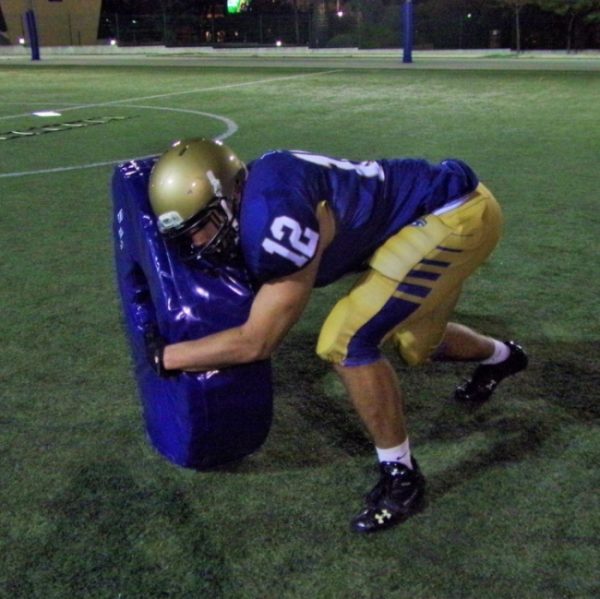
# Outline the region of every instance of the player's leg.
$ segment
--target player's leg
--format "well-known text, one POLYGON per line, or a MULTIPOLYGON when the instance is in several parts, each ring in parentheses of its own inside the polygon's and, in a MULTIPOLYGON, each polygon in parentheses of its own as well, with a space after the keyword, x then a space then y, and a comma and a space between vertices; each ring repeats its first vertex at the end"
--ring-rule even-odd
MULTIPOLYGON (((371 261, 372 270, 365 275, 347 296, 338 303, 326 321, 319 340, 318 354, 334 363, 358 412, 377 445, 380 458, 381 478, 368 496, 365 508, 353 521, 354 530, 365 532, 380 530, 401 521, 423 505, 424 480, 409 452, 388 462, 381 456, 396 455, 408 447, 401 392, 395 374, 379 352, 379 346, 392 335, 407 364, 417 364, 427 359, 441 342, 447 329, 449 344, 460 335, 459 327, 446 326, 460 293, 462 283, 490 253, 499 238, 501 219, 500 212, 492 196, 483 190, 471 202, 444 217, 431 215, 404 229, 375 253, 371 261), (386 447, 398 441, 399 445, 386 447)), ((461 339, 463 356, 477 359, 486 355, 491 349, 487 338, 472 332, 470 340, 464 329, 461 339)), ((453 352, 458 353, 460 346, 457 340, 453 352)))
POLYGON ((491 337, 482 334, 464 325, 452 322, 448 322, 446 326, 443 338, 432 357, 436 360, 445 361, 482 361, 491 357, 495 348, 495 340, 491 337))
POLYGON ((387 359, 382 358, 374 362, 360 366, 353 366, 333 365, 342 381, 357 413, 366 427, 377 448, 390 448, 400 445, 406 441, 407 435, 402 394, 397 375, 387 359))
POLYGON ((443 338, 446 324, 459 296, 461 283, 487 255, 497 240, 497 235, 485 237, 474 227, 464 236, 460 235, 462 229, 445 223, 435 216, 428 216, 398 233, 376 252, 371 261, 372 268, 334 308, 323 326, 317 349, 320 356, 333 362, 359 415, 373 439, 380 462, 381 478, 367 498, 366 506, 352 522, 353 529, 362 533, 380 530, 402 521, 423 506, 424 480, 410 452, 404 415, 402 395, 396 374, 380 352, 380 347, 387 338, 393 335, 403 357, 410 365, 422 362, 433 352, 443 338), (454 234, 458 239, 461 248, 447 246, 454 234), (478 261, 464 247, 478 247, 478 261))
POLYGON ((356 409, 373 439, 376 447, 384 449, 403 443, 406 439, 402 397, 397 375, 381 354, 380 346, 396 325, 416 308, 416 304, 396 301, 393 296, 399 283, 374 271, 368 271, 354 286, 349 293, 336 304, 323 325, 316 351, 324 359, 333 363, 335 369, 341 378, 356 409))
POLYGON ((405 420, 402 394, 396 373, 386 358, 382 358, 374 362, 361 366, 351 366, 335 365, 335 369, 340 376, 359 416, 368 430, 375 444, 379 460, 380 470, 380 479, 368 495, 363 509, 352 521, 351 526, 354 531, 363 533, 374 532, 398 524, 424 507, 425 480, 416 461, 411 455, 405 420))
POLYGON ((461 324, 448 322, 459 296, 463 282, 485 259, 493 248, 500 234, 501 216, 495 199, 484 186, 480 186, 476 198, 463 206, 446 214, 439 215, 439 220, 452 229, 452 233, 440 244, 434 248, 406 278, 403 297, 411 300, 411 293, 417 292, 426 297, 417 311, 404 321, 393 337, 403 358, 410 364, 420 363, 430 356, 438 360, 476 361, 480 363, 470 379, 456 389, 455 398, 460 401, 480 403, 489 398, 501 380, 526 368, 528 359, 522 348, 512 341, 504 342, 480 333, 461 324), (472 243, 479 238, 480 244, 472 243))
POLYGON ((413 302, 398 301, 394 296, 399 282, 370 270, 334 308, 323 326, 317 350, 320 356, 334 363, 334 368, 341 378, 359 416, 373 439, 380 464, 380 480, 367 497, 365 508, 352 520, 352 529, 358 532, 373 532, 395 525, 421 509, 423 505, 425 481, 415 460, 411 455, 404 414, 402 393, 397 375, 387 360, 380 354, 380 345, 393 331, 395 327, 419 306, 413 302))
POLYGON ((528 357, 522 347, 513 340, 503 341, 482 335, 465 326, 454 323, 448 323, 445 336, 433 359, 445 361, 475 361, 480 362, 470 377, 455 389, 454 400, 472 405, 478 405, 488 400, 502 380, 527 368, 528 364, 528 357))

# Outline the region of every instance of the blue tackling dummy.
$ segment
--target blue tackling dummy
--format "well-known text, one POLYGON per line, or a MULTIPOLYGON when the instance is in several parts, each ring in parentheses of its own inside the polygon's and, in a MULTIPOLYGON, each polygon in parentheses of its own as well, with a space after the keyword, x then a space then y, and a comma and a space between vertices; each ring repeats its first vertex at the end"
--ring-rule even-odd
POLYGON ((126 162, 115 169, 112 184, 114 218, 113 229, 117 277, 127 335, 130 343, 136 380, 141 398, 146 429, 151 443, 158 452, 176 465, 203 470, 242 458, 259 448, 267 437, 271 425, 273 400, 270 361, 266 361, 205 373, 184 373, 167 378, 157 377, 146 359, 144 336, 151 331, 158 331, 170 343, 201 337, 242 323, 247 319, 254 293, 242 268, 229 267, 217 271, 203 269, 179 259, 176 248, 167 244, 159 233, 148 200, 148 180, 155 158, 126 162))

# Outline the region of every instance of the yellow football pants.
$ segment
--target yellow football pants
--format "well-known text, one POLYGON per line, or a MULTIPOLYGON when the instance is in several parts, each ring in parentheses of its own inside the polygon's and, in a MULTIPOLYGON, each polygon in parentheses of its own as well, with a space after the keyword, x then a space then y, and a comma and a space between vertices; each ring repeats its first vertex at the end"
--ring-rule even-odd
POLYGON ((325 360, 350 366, 367 364, 380 358, 380 348, 387 339, 392 339, 404 361, 410 365, 422 363, 433 353, 443 338, 447 323, 459 298, 463 283, 490 254, 501 236, 502 214, 497 202, 489 190, 481 183, 469 200, 457 207, 446 212, 427 215, 402 229, 377 249, 369 261, 369 269, 334 307, 322 327, 317 346, 317 354, 325 360))

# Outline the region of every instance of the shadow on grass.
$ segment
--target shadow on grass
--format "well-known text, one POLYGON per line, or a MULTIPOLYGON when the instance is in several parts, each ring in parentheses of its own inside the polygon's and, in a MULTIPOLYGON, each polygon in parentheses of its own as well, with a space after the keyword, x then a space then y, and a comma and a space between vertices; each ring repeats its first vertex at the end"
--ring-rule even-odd
POLYGON ((453 407, 439 411, 436 417, 444 420, 443 424, 436 423, 430 430, 427 440, 456 442, 473 434, 482 433, 486 439, 486 446, 479 449, 474 449, 456 465, 444 469, 437 477, 433 477, 429 486, 429 498, 433 500, 443 496, 457 486, 463 485, 467 480, 477 477, 479 473, 499 464, 518 463, 538 454, 543 444, 550 438, 560 425, 558 421, 547 418, 543 415, 535 416, 529 411, 524 414, 514 413, 501 417, 489 412, 486 416, 480 417, 473 413, 470 417, 463 414, 457 414, 457 407, 453 407))
MULTIPOLYGON (((211 511, 199 511, 176 479, 137 481, 127 464, 99 457, 68 473, 64 488, 56 490, 44 506, 45 523, 11 546, 10 569, 3 574, 10 597, 144 596, 184 596, 191 591, 218 599, 227 595, 227 580, 231 579, 227 559, 211 534, 211 511)), ((598 344, 556 345, 542 340, 525 343, 531 357, 530 369, 500 386, 493 401, 472 412, 448 400, 453 385, 470 366, 437 364, 407 372, 404 383, 412 390, 409 411, 415 446, 444 445, 453 446, 480 433, 483 442, 465 450, 463 456, 429 476, 429 500, 433 502, 494 466, 520 462, 542 454, 559 428, 574 423, 591 423, 595 415, 600 366, 594 361, 598 344)), ((322 385, 330 369, 313 356, 297 357, 298 337, 278 358, 276 397, 283 396, 286 401, 276 436, 259 459, 226 470, 240 474, 283 472, 296 468, 315 468, 348 457, 359 457, 374 470, 373 450, 340 387, 322 385)), ((206 478, 187 492, 206 491, 208 498, 215 479, 206 478)), ((357 487, 367 475, 366 468, 357 467, 357 487)))
MULTIPOLYGON (((410 433, 416 447, 431 441, 458 442, 466 436, 479 431, 490 437, 491 448, 460 467, 463 473, 498 462, 523 459, 536 451, 561 423, 574 419, 589 423, 598 413, 597 390, 600 386, 600 369, 592 360, 600 348, 583 345, 549 345, 544 341, 532 341, 524 344, 530 356, 530 365, 527 371, 503 382, 491 402, 475 409, 455 404, 451 399, 454 387, 473 370, 473 365, 462 363, 435 363, 415 369, 407 369, 397 360, 393 360, 408 394, 407 409, 410 433), (539 402, 539 409, 531 410, 532 401, 539 402)), ((333 448, 337 459, 344 455, 351 457, 372 455, 373 447, 341 386, 324 386, 323 380, 330 375, 330 367, 312 354, 314 337, 296 332, 291 342, 285 345, 275 359, 275 409, 279 414, 268 448, 270 463, 263 461, 260 467, 275 471, 298 467, 315 467, 330 462, 333 448), (273 443, 296 444, 302 451, 277 451, 273 443), (304 447, 306 431, 312 432, 313 449, 304 447), (306 354, 299 356, 298 347, 306 348, 306 354), (290 421, 295 424, 286 428, 290 421)), ((501 321, 488 322, 480 318, 474 327, 500 334, 507 329, 501 321)), ((455 479, 459 474, 448 472, 445 485, 455 479)))
POLYGON ((196 591, 205 591, 207 596, 219 598, 223 596, 221 585, 226 570, 225 561, 205 535, 184 494, 170 485, 161 485, 159 480, 152 488, 139 486, 123 463, 112 460, 86 464, 77 470, 69 481, 69 485, 44 505, 49 524, 41 530, 35 543, 22 540, 14 547, 11 570, 6 589, 12 597, 72 597, 95 596, 128 597, 184 596, 187 584, 196 591), (169 537, 174 530, 188 530, 190 534, 182 545, 184 549, 166 544, 160 532, 163 528, 169 537))

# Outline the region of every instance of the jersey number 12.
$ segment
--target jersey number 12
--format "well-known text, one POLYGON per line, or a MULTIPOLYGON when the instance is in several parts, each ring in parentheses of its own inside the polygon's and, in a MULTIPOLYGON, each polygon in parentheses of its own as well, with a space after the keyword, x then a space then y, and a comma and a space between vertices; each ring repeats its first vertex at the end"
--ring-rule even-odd
POLYGON ((303 230, 298 222, 292 218, 287 216, 279 216, 274 219, 271 225, 270 231, 274 239, 269 238, 265 238, 262 243, 262 248, 270 254, 276 254, 291 261, 298 267, 303 267, 314 255, 318 242, 319 237, 318 233, 308 227, 303 230))

